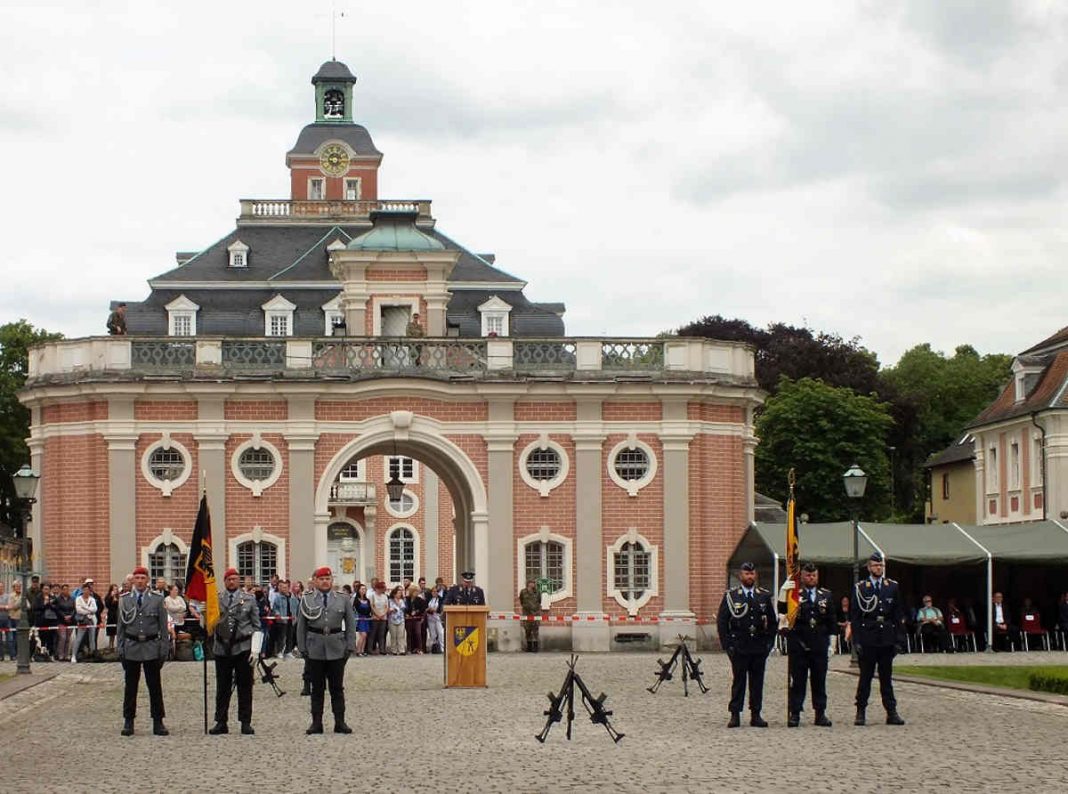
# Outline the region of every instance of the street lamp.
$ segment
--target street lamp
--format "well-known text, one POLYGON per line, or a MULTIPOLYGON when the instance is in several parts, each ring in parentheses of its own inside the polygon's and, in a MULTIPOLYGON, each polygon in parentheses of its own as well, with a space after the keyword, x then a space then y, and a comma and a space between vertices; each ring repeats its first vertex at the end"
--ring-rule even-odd
MULTIPOLYGON (((855 501, 863 498, 869 477, 855 462, 843 475, 843 481, 846 493, 849 498, 855 501)), ((853 578, 853 595, 855 599, 859 576, 859 546, 858 542, 859 528, 856 507, 852 512, 853 578)), ((851 666, 857 666, 858 662, 855 641, 851 641, 850 645, 851 653, 851 666)))
POLYGON ((29 539, 26 535, 26 523, 29 519, 31 507, 36 501, 35 495, 40 477, 32 469, 28 464, 24 464, 12 477, 17 502, 13 514, 18 522, 17 535, 20 541, 19 558, 19 569, 22 585, 22 602, 20 606, 20 618, 17 630, 17 674, 30 674, 29 619, 29 590, 27 580, 30 574, 31 559, 29 539))

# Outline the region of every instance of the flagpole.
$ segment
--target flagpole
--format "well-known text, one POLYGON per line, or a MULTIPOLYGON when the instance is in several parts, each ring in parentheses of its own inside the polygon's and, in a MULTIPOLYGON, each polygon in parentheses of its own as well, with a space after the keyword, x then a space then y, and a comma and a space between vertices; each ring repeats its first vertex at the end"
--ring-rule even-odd
MULTIPOLYGON (((203 713, 203 727, 204 735, 208 735, 208 702, 207 679, 207 648, 208 638, 206 629, 207 623, 206 604, 205 609, 201 617, 205 630, 204 646, 201 653, 202 669, 203 713)), ((201 490, 202 498, 206 498, 206 470, 201 470, 201 490)))
MULTIPOLYGON (((796 531, 794 527, 796 509, 794 492, 796 479, 795 471, 792 466, 788 472, 788 486, 789 492, 787 512, 786 545, 786 577, 791 576, 791 563, 796 564, 797 549, 791 549, 791 534, 796 531)), ((786 662, 785 708, 787 722, 790 717, 790 691, 791 679, 787 639, 783 637, 786 662)), ((789 613, 790 593, 788 593, 787 602, 787 616, 789 613)), ((774 597, 778 599, 778 593, 774 597)))

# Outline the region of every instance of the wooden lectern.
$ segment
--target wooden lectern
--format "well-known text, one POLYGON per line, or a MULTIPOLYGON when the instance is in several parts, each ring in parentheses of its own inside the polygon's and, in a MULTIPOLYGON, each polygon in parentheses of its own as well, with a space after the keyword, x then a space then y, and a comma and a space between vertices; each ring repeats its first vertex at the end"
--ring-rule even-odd
POLYGON ((445 688, 467 688, 486 687, 486 624, 489 607, 481 605, 450 605, 443 608, 446 617, 445 638, 445 688))

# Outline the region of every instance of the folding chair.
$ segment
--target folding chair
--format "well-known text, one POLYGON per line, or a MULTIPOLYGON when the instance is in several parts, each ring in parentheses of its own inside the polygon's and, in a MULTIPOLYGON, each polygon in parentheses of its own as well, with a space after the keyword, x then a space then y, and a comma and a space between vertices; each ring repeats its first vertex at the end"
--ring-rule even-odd
POLYGON ((1042 627, 1040 614, 1036 611, 1022 614, 1021 629, 1024 650, 1031 651, 1030 644, 1031 638, 1036 636, 1041 638, 1041 642, 1040 647, 1045 650, 1050 650, 1049 633, 1042 627))
POLYGON ((970 642, 971 652, 976 652, 977 646, 975 632, 969 629, 964 619, 958 614, 949 615, 948 630, 953 641, 954 649, 958 651, 968 648, 970 642))

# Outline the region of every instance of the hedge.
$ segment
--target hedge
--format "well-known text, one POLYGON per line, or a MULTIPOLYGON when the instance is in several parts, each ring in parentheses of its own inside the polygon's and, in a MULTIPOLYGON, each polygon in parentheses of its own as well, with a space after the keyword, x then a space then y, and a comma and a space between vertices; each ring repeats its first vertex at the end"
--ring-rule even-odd
POLYGON ((1068 676, 1032 674, 1029 679, 1029 688, 1032 690, 1049 692, 1057 694, 1068 695, 1068 676))

